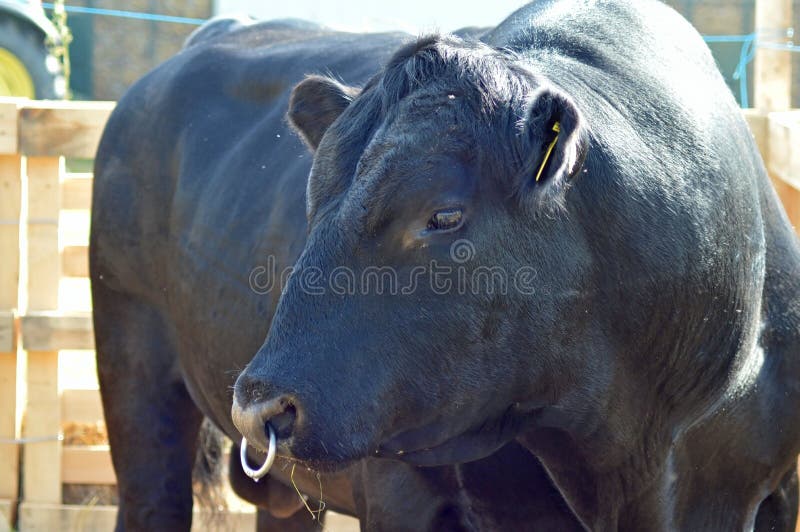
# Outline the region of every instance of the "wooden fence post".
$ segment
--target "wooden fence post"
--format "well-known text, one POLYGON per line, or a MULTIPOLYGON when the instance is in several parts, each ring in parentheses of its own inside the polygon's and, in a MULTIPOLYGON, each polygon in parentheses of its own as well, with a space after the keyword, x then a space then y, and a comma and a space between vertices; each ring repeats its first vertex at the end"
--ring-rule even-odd
MULTIPOLYGON (((755 0, 755 29, 757 36, 754 64, 754 103, 757 115, 766 122, 766 135, 760 139, 759 148, 773 184, 796 231, 800 231, 800 191, 796 187, 796 183, 789 183, 790 175, 786 173, 793 157, 791 147, 785 152, 786 146, 793 146, 793 128, 785 126, 784 112, 790 109, 792 101, 792 55, 791 51, 767 47, 771 44, 784 44, 787 39, 786 30, 792 26, 792 0, 755 0), (777 168, 785 170, 776 173, 777 168)), ((759 141, 758 134, 754 128, 754 133, 759 141)))
POLYGON ((17 153, 16 141, 17 103, 5 102, 0 105, 0 529, 4 528, 4 521, 10 521, 18 498, 19 449, 16 443, 11 443, 18 437, 17 412, 17 401, 16 370, 17 366, 15 312, 18 306, 18 291, 20 262, 19 249, 22 159, 17 153))
MULTIPOLYGON (((27 399, 23 429, 26 438, 42 438, 46 440, 25 444, 23 466, 25 503, 61 503, 61 442, 52 438, 60 433, 60 404, 58 392, 58 351, 27 351, 27 399)), ((27 310, 32 311, 57 310, 60 272, 58 233, 58 221, 60 205, 60 177, 64 160, 58 157, 27 157, 27 203, 28 207, 27 236, 28 253, 27 258, 27 310)))
MULTIPOLYGON (((781 111, 788 110, 791 106, 791 92, 792 78, 791 55, 788 51, 757 47, 754 62, 754 105, 761 112, 781 111)), ((759 41, 774 43, 784 42, 786 36, 783 32, 792 26, 792 0, 756 0, 755 11, 755 28, 759 41)))

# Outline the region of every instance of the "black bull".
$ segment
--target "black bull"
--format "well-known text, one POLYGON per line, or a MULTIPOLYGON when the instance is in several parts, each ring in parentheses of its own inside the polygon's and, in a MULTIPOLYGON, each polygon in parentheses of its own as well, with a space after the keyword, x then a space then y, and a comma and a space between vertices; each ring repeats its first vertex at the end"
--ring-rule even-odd
MULTIPOLYGON (((656 2, 543 2, 529 5, 487 32, 469 31, 481 41, 439 36, 412 42, 403 34, 353 35, 285 22, 247 26, 219 21, 198 31, 185 50, 143 78, 123 98, 108 125, 97 156, 90 255, 100 380, 121 499, 120 523, 132 528, 186 527, 191 515, 191 464, 203 414, 235 440, 242 434, 263 449, 267 423, 278 433, 280 452, 323 471, 330 506, 358 514, 370 528, 495 527, 502 519, 535 528, 732 530, 792 528, 797 506, 796 457, 800 444, 797 350, 800 318, 798 244, 766 176, 748 129, 698 34, 672 11, 656 2), (312 149, 313 159, 283 120, 288 108, 290 120, 312 149), (295 267, 284 288, 275 277, 289 264, 295 267), (308 72, 338 78, 310 77, 289 94, 308 72), (501 473, 481 484, 473 478, 501 473)), ((278 481, 255 486, 233 468, 234 485, 284 518, 298 508, 278 481)), ((304 472, 298 482, 314 494, 317 480, 304 472)))

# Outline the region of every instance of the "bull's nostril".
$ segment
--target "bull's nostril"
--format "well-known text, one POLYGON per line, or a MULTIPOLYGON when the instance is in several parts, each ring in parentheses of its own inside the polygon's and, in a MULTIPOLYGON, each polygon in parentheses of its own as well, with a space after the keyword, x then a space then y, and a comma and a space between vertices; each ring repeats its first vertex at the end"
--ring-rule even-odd
MULTIPOLYGON (((297 421, 299 408, 294 397, 286 394, 275 396, 269 399, 262 399, 256 402, 251 401, 253 395, 247 396, 259 387, 252 386, 252 379, 240 377, 243 393, 246 397, 244 401, 240 400, 239 396, 235 395, 231 413, 234 424, 249 444, 263 451, 268 449, 270 426, 274 432, 276 439, 285 441, 290 440, 297 421)), ((269 386, 261 386, 262 391, 269 386)))
MULTIPOLYGON (((291 403, 287 401, 281 400, 281 404, 283 407, 283 411, 270 418, 267 423, 272 426, 278 439, 288 439, 291 435, 296 418, 296 407, 291 403)), ((265 432, 268 433, 268 430, 265 424, 265 432)))

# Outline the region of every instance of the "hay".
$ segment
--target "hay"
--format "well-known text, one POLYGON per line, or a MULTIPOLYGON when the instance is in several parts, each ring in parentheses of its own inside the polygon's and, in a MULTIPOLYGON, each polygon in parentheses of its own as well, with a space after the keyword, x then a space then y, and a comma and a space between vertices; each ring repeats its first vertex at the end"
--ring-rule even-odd
POLYGON ((86 423, 66 422, 62 424, 63 442, 64 445, 104 445, 108 444, 108 437, 106 427, 104 421, 99 421, 95 423, 86 423))

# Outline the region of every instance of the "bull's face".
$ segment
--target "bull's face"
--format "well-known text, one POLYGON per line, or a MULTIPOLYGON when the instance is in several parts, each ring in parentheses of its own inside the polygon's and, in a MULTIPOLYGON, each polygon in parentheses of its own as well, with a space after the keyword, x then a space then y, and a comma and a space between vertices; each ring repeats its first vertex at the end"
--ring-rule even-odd
POLYGON ((476 69, 491 62, 494 85, 479 86, 454 74, 448 79, 447 44, 431 41, 405 51, 360 94, 326 78, 310 77, 294 90, 289 117, 316 154, 308 188, 309 232, 307 243, 285 288, 267 340, 236 383, 233 420, 244 436, 257 447, 265 448, 268 422, 274 429, 283 452, 322 468, 333 468, 369 455, 389 456, 421 464, 455 463, 485 457, 514 437, 526 423, 555 400, 573 378, 564 354, 575 337, 565 313, 577 312, 582 254, 565 218, 544 205, 557 203, 580 159, 582 131, 578 114, 568 99, 548 89, 530 90, 510 71, 498 75, 502 60, 481 47, 461 50, 474 61, 459 68, 476 69), (556 121, 562 128, 548 156, 556 121), (427 71, 431 79, 415 79, 427 71))

